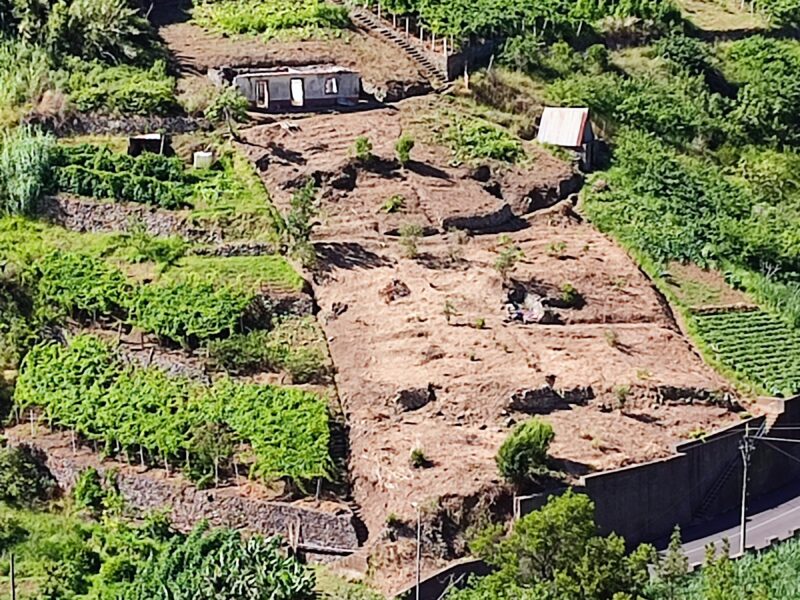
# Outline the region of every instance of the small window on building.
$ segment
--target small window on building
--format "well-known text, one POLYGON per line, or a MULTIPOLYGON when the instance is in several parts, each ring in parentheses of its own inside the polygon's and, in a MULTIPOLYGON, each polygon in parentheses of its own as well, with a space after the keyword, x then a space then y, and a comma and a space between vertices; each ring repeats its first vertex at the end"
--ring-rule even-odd
POLYGON ((325 95, 333 95, 338 94, 338 81, 334 76, 325 80, 325 95))

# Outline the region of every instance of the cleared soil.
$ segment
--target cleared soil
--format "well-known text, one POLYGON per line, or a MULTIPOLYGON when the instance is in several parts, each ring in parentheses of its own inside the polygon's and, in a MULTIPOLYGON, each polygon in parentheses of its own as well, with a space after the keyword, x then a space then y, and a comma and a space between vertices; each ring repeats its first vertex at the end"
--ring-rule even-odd
POLYGON ((402 169, 395 159, 394 146, 400 135, 419 126, 414 118, 419 112, 431 110, 429 99, 415 99, 402 102, 396 107, 353 113, 308 117, 250 128, 241 134, 246 143, 239 145, 256 163, 276 205, 285 209, 296 186, 311 177, 324 180, 338 179, 342 182, 327 187, 320 206, 321 226, 317 232, 318 238, 335 241, 369 238, 379 243, 385 239, 382 234, 395 232, 404 224, 413 223, 426 228, 441 229, 450 220, 475 216, 487 217, 500 211, 508 204, 516 210, 522 208, 529 196, 539 190, 548 189, 572 175, 570 167, 535 145, 526 145, 530 166, 491 165, 488 181, 481 182, 471 177, 471 169, 464 166, 454 167, 450 150, 417 138, 410 163, 402 169), (367 137, 373 144, 374 161, 363 165, 353 159, 354 142, 359 137, 367 137), (402 196, 405 207, 389 215, 383 208, 390 197, 402 196))
POLYGON ((416 506, 442 507, 442 498, 466 501, 502 488, 494 456, 514 424, 528 417, 508 408, 513 393, 550 384, 559 391, 590 385, 596 397, 585 405, 572 405, 544 416, 557 431, 551 454, 568 478, 670 455, 674 443, 738 419, 724 408, 703 404, 656 404, 640 391, 663 385, 726 391, 726 383, 705 365, 679 331, 666 304, 626 253, 576 215, 569 202, 526 215, 525 198, 556 187, 571 173, 570 167, 534 146, 527 149, 533 158, 526 167, 487 165, 503 199, 470 176, 471 169, 453 166, 450 151, 430 142, 419 142, 412 155, 415 164, 405 170, 391 165, 394 141, 428 106, 412 99, 393 109, 338 115, 322 115, 243 131, 243 147, 257 164, 277 206, 285 208, 294 188, 311 176, 322 182, 320 225, 316 230, 319 270, 311 276, 336 373, 336 383, 349 425, 351 478, 354 498, 370 534, 371 566, 381 565, 375 583, 387 591, 403 578, 404 538, 393 544, 383 541, 389 515, 412 523, 416 506), (508 320, 508 293, 513 281, 557 300, 568 284, 582 297, 581 308, 554 308, 559 325, 525 324, 508 320), (446 231, 441 222, 454 215, 488 215, 507 203, 517 214, 503 235, 446 231), (373 141, 377 167, 356 164, 349 155, 354 139, 363 134, 373 141), (395 230, 408 221, 429 228, 428 235, 416 240, 417 254, 412 259, 395 230), (502 248, 517 245, 523 254, 505 280, 494 267, 502 248), (429 402, 418 410, 402 410, 396 399, 404 391, 428 396, 429 402), (394 193, 407 198, 402 212, 387 214, 379 208, 394 193), (412 449, 421 449, 431 465, 413 469, 409 459, 412 449), (348 167, 354 170, 343 189, 331 189, 348 167))
POLYGON ((205 74, 209 68, 226 65, 237 66, 274 66, 320 64, 333 64, 358 70, 366 82, 381 84, 390 81, 419 81, 425 79, 414 62, 404 53, 379 39, 357 30, 343 31, 341 36, 323 40, 293 41, 263 40, 255 36, 225 36, 207 31, 189 22, 187 15, 178 15, 159 27, 158 31, 184 74, 205 74))

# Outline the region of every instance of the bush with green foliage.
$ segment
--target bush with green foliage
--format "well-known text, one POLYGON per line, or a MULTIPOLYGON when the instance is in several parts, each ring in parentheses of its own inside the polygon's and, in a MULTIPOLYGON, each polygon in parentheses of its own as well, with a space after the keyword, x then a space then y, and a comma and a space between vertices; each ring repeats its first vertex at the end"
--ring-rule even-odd
MULTIPOLYGON (((15 554, 17 589, 27 597, 84 600, 103 598, 126 600, 265 600, 310 600, 314 597, 315 573, 284 552, 279 538, 266 539, 260 536, 246 536, 229 529, 212 529, 201 523, 188 536, 171 529, 164 515, 148 515, 136 526, 106 514, 100 522, 85 521, 81 516, 64 512, 22 511, 0 506, 0 548, 15 554)), ((0 553, 0 572, 9 573, 9 556, 0 553)))
POLYGON ((102 480, 97 470, 93 467, 88 467, 79 473, 76 479, 72 494, 76 507, 83 509, 87 509, 98 513, 102 510, 104 501, 106 494, 104 489, 102 480))
POLYGON ((525 152, 519 140, 502 128, 481 119, 456 119, 447 129, 445 133, 445 140, 453 151, 457 159, 461 161, 467 161, 477 159, 492 159, 504 162, 513 163, 524 158, 525 152))
POLYGON ((106 454, 131 453, 155 465, 192 463, 192 457, 197 451, 193 442, 198 427, 215 424, 229 428, 237 442, 250 445, 250 476, 269 481, 283 477, 300 485, 315 478, 330 476, 331 467, 328 446, 330 436, 326 403, 315 395, 299 389, 236 383, 224 377, 209 387, 178 377, 171 377, 159 369, 137 369, 120 361, 112 347, 92 335, 75 336, 68 346, 47 342, 33 347, 24 360, 13 398, 19 410, 39 408, 46 422, 54 427, 71 429, 84 438, 104 444, 106 454))
POLYGON ((502 475, 509 480, 521 484, 542 475, 546 471, 549 446, 555 435, 551 426, 538 418, 534 418, 519 424, 515 427, 500 447, 496 459, 498 467, 502 475))
POLYGON ((4 34, 0 43, 0 121, 9 121, 38 102, 46 91, 59 95, 66 91, 74 109, 117 113, 166 114, 179 109, 175 101, 175 80, 166 73, 163 51, 149 23, 134 0, 15 0, 10 15, 0 26, 4 34))
POLYGON ((245 122, 248 118, 247 113, 250 107, 249 101, 234 86, 227 86, 218 90, 205 112, 205 117, 214 123, 221 124, 225 123, 230 124, 234 122, 241 123, 245 122))
POLYGON ((74 107, 83 112, 99 111, 122 115, 156 115, 165 116, 179 111, 179 106, 175 97, 176 79, 167 73, 165 60, 157 60, 148 69, 127 65, 119 65, 111 66, 98 62, 85 63, 77 59, 68 62, 70 73, 64 85, 70 101, 74 107))
POLYGON ((352 152, 354 157, 359 161, 363 163, 368 163, 374 159, 373 150, 373 145, 370 139, 364 136, 358 136, 354 142, 352 152))
POLYGON ((395 152, 399 163, 404 167, 411 161, 411 152, 415 146, 415 140, 407 134, 403 134, 395 143, 395 152))
POLYGON ((196 4, 192 12, 193 21, 206 29, 226 34, 260 34, 268 39, 279 36, 302 37, 315 37, 325 33, 345 29, 351 25, 347 9, 321 0, 203 0, 196 4))
POLYGON ((0 447, 0 501, 13 506, 23 506, 28 507, 51 499, 57 491, 56 483, 49 471, 43 465, 43 457, 27 446, 18 447, 0 447))
POLYGON ((85 144, 72 147, 58 146, 53 156, 53 166, 55 185, 59 191, 90 197, 151 204, 166 209, 175 209, 184 206, 192 191, 190 185, 197 181, 197 175, 188 171, 180 159, 149 153, 145 153, 136 158, 113 152, 107 148, 85 144))
POLYGON ((453 37, 458 45, 465 40, 495 38, 506 38, 525 30, 533 30, 546 35, 548 39, 579 37, 582 31, 590 28, 604 18, 614 18, 622 20, 643 21, 654 24, 658 28, 666 28, 680 21, 680 12, 676 4, 669 0, 593 0, 563 3, 558 0, 544 0, 537 2, 519 2, 512 0, 474 0, 467 2, 459 2, 436 0, 380 0, 381 4, 391 12, 417 15, 427 30, 442 36, 453 37))
POLYGON ((246 310, 252 303, 253 297, 229 285, 220 285, 196 275, 183 278, 169 279, 157 283, 141 286, 134 291, 128 304, 130 322, 167 340, 189 347, 196 346, 200 340, 233 333, 237 328, 246 310))
POLYGON ((643 545, 628 554, 624 539, 617 535, 599 536, 594 519, 594 505, 588 497, 569 490, 559 496, 552 496, 544 506, 516 521, 512 533, 503 539, 502 532, 495 527, 471 544, 471 549, 497 571, 483 578, 472 577, 466 589, 449 593, 448 600, 557 600, 577 598, 592 600, 641 597, 650 579, 647 566, 657 555, 651 546, 643 545))

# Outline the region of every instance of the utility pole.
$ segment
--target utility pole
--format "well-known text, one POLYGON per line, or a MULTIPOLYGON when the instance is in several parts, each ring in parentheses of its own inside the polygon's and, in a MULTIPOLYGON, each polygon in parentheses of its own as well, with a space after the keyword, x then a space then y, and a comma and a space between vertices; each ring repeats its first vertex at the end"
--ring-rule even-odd
POLYGON ((744 554, 746 547, 747 524, 746 519, 746 503, 748 476, 748 468, 752 453, 754 449, 754 445, 749 433, 749 424, 746 424, 745 434, 739 445, 743 463, 740 526, 740 546, 739 550, 741 554, 744 554))
POLYGON ((415 504, 417 519, 416 546, 416 583, 415 587, 416 593, 416 600, 420 600, 421 567, 421 515, 419 505, 415 504))

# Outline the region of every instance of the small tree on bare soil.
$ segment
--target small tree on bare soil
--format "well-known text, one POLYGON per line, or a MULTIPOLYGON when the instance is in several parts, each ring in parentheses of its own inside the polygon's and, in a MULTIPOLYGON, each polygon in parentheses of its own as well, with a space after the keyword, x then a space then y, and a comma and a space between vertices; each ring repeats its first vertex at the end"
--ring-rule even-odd
POLYGON ((498 468, 504 477, 516 483, 523 483, 545 472, 549 446, 555 435, 551 425, 537 418, 533 418, 516 426, 501 446, 496 458, 498 468))
POLYGON ((283 216, 283 225, 284 235, 290 251, 305 267, 309 268, 314 266, 316 262, 316 253, 311 242, 311 235, 315 224, 314 220, 317 210, 317 189, 313 180, 309 179, 304 186, 294 193, 290 202, 290 211, 283 216))
POLYGON ((418 243, 424 233, 421 226, 413 223, 409 223, 402 226, 399 231, 400 235, 400 244, 402 247, 407 258, 415 258, 418 254, 418 243))
POLYGON ((407 134, 403 134, 397 141, 395 145, 395 152, 399 163, 404 167, 410 162, 410 154, 415 146, 415 140, 407 134))

